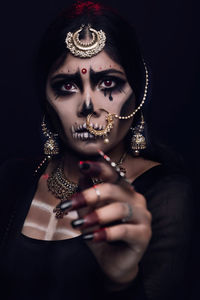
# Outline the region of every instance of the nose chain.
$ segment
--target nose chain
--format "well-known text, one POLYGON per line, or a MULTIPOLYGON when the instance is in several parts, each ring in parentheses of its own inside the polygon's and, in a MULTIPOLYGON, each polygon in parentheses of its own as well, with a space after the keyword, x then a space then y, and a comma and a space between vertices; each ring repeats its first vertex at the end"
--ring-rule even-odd
POLYGON ((90 122, 92 115, 95 113, 93 112, 89 114, 88 115, 86 121, 87 129, 89 132, 95 136, 104 136, 104 143, 109 143, 109 140, 107 136, 110 132, 112 129, 114 125, 114 118, 121 120, 127 120, 133 118, 136 113, 141 109, 144 104, 147 97, 147 94, 149 82, 148 70, 146 65, 144 61, 145 75, 145 84, 143 97, 141 102, 137 108, 130 114, 126 116, 121 116, 117 114, 111 113, 105 110, 106 109, 100 109, 107 113, 106 120, 107 125, 106 125, 105 129, 101 130, 95 130, 90 124, 92 123, 90 122))

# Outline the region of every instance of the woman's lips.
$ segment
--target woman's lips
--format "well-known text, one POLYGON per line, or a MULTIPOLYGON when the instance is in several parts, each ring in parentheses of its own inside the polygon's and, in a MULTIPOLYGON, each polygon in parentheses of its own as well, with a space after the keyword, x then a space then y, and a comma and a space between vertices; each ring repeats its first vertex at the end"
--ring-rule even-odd
MULTIPOLYGON (((87 129, 86 123, 81 124, 72 126, 72 135, 74 139, 85 140, 89 140, 96 139, 97 137, 89 132, 87 129)), ((101 125, 96 123, 96 124, 91 123, 90 126, 96 130, 101 130, 105 129, 105 126, 101 125)), ((99 137, 97 138, 102 138, 103 136, 99 137)))
POLYGON ((75 132, 76 133, 72 133, 74 134, 72 135, 74 139, 85 140, 89 140, 87 139, 93 140, 91 139, 96 139, 96 137, 92 134, 91 134, 88 132, 83 132, 79 133, 75 132))
MULTIPOLYGON (((87 128, 87 127, 86 123, 81 124, 72 126, 72 133, 76 133, 88 131, 87 128)), ((96 123, 96 124, 91 123, 90 125, 93 129, 97 130, 101 130, 105 129, 105 126, 101 125, 96 123)))

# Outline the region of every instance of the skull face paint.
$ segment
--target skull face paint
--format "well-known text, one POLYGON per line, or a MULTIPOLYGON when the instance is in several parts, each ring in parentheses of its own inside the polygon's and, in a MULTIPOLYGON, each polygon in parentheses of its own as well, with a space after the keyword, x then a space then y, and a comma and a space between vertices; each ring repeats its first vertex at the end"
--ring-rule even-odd
POLYGON ((103 91, 104 95, 104 97, 108 97, 106 96, 109 95, 108 99, 111 101, 113 101, 113 94, 119 93, 123 92, 123 86, 125 85, 126 81, 127 80, 123 80, 123 78, 117 76, 117 77, 113 75, 108 75, 117 71, 113 69, 110 69, 110 71, 108 70, 107 72, 103 71, 104 72, 95 73, 92 69, 91 72, 91 80, 96 84, 99 82, 101 82, 101 91, 103 91), (103 81, 102 79, 103 77, 103 81))
POLYGON ((134 92, 132 92, 128 98, 126 100, 122 106, 121 110, 120 111, 120 116, 126 116, 130 114, 130 108, 132 105, 133 109, 132 109, 133 111, 135 107, 133 107, 133 105, 135 97, 134 92))
MULTIPOLYGON (((112 101, 113 101, 112 92, 111 90, 109 97, 109 100, 112 101)), ((105 89, 104 93, 104 97, 107 97, 107 91, 105 89)))
POLYGON ((75 151, 91 155, 96 152, 99 148, 105 151, 110 151, 108 150, 122 142, 131 125, 132 119, 122 121, 115 119, 113 128, 109 134, 110 144, 104 144, 103 137, 96 137, 90 134, 85 126, 87 115, 84 108, 84 104, 90 103, 91 109, 94 113, 91 119, 92 125, 95 129, 102 130, 106 125, 106 115, 105 111, 115 114, 120 115, 123 110, 128 111, 129 115, 133 111, 135 104, 135 99, 133 91, 127 80, 126 75, 122 67, 114 61, 103 51, 97 55, 89 59, 82 59, 68 54, 62 66, 54 72, 49 74, 46 89, 49 103, 57 114, 62 124, 65 135, 65 141, 66 147, 70 147, 75 151), (86 69, 87 73, 83 74, 81 70, 86 69))

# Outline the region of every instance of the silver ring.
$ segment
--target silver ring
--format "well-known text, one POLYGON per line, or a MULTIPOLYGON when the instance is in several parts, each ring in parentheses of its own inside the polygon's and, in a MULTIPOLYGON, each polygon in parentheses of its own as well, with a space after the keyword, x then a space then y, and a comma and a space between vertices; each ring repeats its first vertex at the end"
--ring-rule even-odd
POLYGON ((126 204, 128 207, 128 212, 127 216, 121 219, 122 223, 125 223, 131 220, 133 216, 133 210, 131 204, 126 202, 126 204))
POLYGON ((95 191, 97 196, 97 200, 101 200, 100 199, 101 194, 99 189, 98 189, 96 185, 93 186, 93 187, 95 191))

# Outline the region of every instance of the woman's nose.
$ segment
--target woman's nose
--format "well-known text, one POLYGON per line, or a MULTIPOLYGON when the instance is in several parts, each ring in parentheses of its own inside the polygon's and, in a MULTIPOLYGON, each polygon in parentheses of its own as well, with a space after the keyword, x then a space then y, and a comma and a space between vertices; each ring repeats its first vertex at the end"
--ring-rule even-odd
POLYGON ((94 109, 93 104, 91 99, 88 101, 85 100, 83 103, 79 112, 79 116, 81 117, 85 117, 89 114, 94 112, 94 109))

